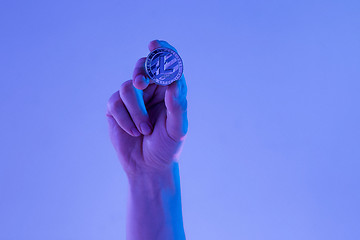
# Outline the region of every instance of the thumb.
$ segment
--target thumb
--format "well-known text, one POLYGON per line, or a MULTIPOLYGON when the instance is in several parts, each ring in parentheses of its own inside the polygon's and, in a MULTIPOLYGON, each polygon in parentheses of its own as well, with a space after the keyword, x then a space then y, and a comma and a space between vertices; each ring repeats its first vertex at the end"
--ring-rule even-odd
POLYGON ((176 141, 180 141, 183 140, 188 130, 187 105, 187 98, 186 100, 187 92, 187 88, 184 76, 182 76, 179 80, 175 81, 167 87, 165 94, 165 105, 167 110, 166 127, 169 137, 176 141))

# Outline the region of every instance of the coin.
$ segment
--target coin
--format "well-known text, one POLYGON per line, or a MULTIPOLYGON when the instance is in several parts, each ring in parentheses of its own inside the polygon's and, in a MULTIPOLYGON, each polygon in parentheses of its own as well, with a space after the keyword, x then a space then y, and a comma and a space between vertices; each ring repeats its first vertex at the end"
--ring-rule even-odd
POLYGON ((150 78, 154 80, 154 82, 160 85, 168 85, 177 80, 181 78, 183 71, 183 64, 182 60, 178 54, 173 50, 169 48, 158 48, 149 53, 146 59, 145 63, 145 67, 147 74, 150 78))

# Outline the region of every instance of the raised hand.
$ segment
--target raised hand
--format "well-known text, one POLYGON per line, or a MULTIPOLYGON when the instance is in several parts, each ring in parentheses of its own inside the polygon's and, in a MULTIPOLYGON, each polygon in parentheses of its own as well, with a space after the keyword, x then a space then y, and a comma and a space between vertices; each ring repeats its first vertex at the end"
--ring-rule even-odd
MULTIPOLYGON (((110 138, 124 169, 128 176, 136 175, 144 173, 155 173, 170 167, 171 163, 178 160, 188 130, 187 107, 187 88, 184 76, 167 86, 161 86, 156 84, 148 78, 145 69, 145 57, 138 60, 135 66, 132 79, 124 82, 121 86, 110 98, 108 102, 106 115, 109 123, 110 138)), ((171 48, 176 51, 177 50, 165 41, 154 40, 149 43, 149 51, 161 47, 171 48)))

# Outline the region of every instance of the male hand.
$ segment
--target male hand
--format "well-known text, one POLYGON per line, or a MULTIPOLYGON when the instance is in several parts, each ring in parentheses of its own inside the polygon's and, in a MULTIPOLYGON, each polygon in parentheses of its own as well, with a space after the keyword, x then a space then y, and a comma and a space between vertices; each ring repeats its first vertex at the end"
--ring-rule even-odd
MULTIPOLYGON (((145 62, 146 56, 138 60, 135 66, 132 79, 124 82, 121 86, 119 91, 116 91, 110 98, 107 105, 107 111, 106 115, 109 123, 110 138, 124 169, 128 176, 135 176, 145 173, 156 173, 169 168, 173 162, 178 160, 188 129, 187 108, 187 88, 184 76, 167 86, 158 85, 148 78, 145 69, 145 62)), ((160 47, 165 47, 177 50, 165 41, 154 40, 150 42, 148 47, 150 51, 160 47)))

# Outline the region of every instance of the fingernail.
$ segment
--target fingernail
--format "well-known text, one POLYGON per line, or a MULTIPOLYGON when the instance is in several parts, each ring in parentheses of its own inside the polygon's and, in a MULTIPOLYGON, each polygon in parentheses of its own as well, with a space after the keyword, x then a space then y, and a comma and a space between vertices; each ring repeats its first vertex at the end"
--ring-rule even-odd
POLYGON ((141 134, 135 127, 131 129, 132 134, 137 137, 141 135, 141 134))
POLYGON ((140 124, 140 129, 143 134, 146 135, 150 134, 152 130, 151 131, 151 127, 149 123, 145 122, 144 122, 140 124))

